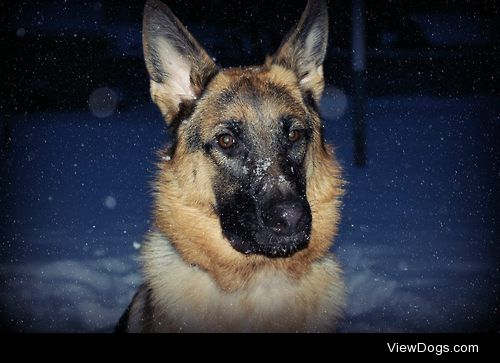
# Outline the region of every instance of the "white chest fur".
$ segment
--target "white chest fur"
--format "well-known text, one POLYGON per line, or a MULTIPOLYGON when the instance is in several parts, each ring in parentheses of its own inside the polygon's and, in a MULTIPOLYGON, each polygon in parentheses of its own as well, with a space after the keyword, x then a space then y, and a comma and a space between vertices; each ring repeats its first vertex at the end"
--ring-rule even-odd
POLYGON ((156 233, 151 235, 143 258, 146 282, 151 289, 152 323, 153 330, 158 331, 214 332, 223 331, 268 332, 315 332, 332 331, 341 314, 344 303, 344 288, 337 263, 331 258, 325 258, 313 264, 309 272, 299 280, 290 278, 283 273, 274 271, 263 271, 255 275, 245 288, 234 292, 226 292, 220 289, 208 273, 196 267, 185 263, 177 252, 162 235, 156 233))

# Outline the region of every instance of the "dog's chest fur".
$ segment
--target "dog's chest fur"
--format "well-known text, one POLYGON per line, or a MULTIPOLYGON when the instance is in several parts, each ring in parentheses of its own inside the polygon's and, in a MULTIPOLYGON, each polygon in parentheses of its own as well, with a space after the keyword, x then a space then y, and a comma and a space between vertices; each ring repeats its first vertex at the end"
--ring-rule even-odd
POLYGON ((326 258, 313 264, 309 273, 299 280, 288 278, 283 272, 263 271, 255 275, 245 287, 233 292, 226 292, 219 288, 209 274, 195 266, 186 264, 167 239, 158 233, 153 233, 144 247, 143 260, 144 272, 149 284, 147 293, 139 293, 131 307, 129 327, 133 330, 135 319, 142 320, 141 329, 162 332, 174 331, 185 332, 215 332, 219 331, 274 332, 286 331, 309 332, 328 331, 338 318, 344 303, 344 289, 341 283, 339 268, 333 259, 326 258), (146 310, 149 316, 143 317, 146 310))

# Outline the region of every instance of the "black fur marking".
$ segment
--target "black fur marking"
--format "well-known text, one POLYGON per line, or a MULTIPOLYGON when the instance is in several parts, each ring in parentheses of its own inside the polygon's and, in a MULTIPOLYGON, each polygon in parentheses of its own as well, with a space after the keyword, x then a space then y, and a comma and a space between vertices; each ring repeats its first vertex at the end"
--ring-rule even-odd
POLYGON ((198 125, 190 127, 194 130, 189 130, 188 134, 186 138, 186 143, 188 151, 188 152, 192 152, 196 151, 200 149, 202 144, 199 127, 198 125))
MULTIPOLYGON (((302 93, 304 100, 305 103, 310 111, 316 114, 320 119, 320 129, 319 127, 320 140, 323 150, 326 150, 326 141, 324 135, 324 124, 320 114, 319 107, 318 103, 316 102, 311 91, 307 91, 304 93, 303 91, 302 93)), ((306 120, 308 123, 309 127, 313 128, 312 127, 312 122, 309 118, 306 120)))
POLYGON ((204 153, 210 154, 214 147, 213 143, 209 142, 203 145, 203 150, 206 152, 204 153))
POLYGON ((177 149, 178 141, 177 135, 173 135, 172 140, 172 141, 168 146, 166 151, 166 155, 170 157, 170 158, 174 158, 175 154, 177 149))
POLYGON ((231 120, 220 123, 220 126, 226 129, 231 132, 234 136, 240 137, 242 133, 242 129, 239 121, 235 120, 231 120))
POLYGON ((289 170, 293 169, 295 171, 303 168, 302 162, 303 163, 307 149, 307 145, 310 141, 312 137, 312 127, 310 118, 306 117, 305 120, 305 126, 302 121, 296 129, 296 122, 294 116, 285 116, 281 119, 283 138, 284 140, 280 148, 277 153, 281 169, 283 174, 287 174, 289 170), (294 142, 290 142, 287 137, 288 133, 293 129, 298 130, 301 134, 300 139, 294 142))
POLYGON ((177 136, 178 129, 184 120, 186 120, 191 116, 194 111, 195 107, 195 102, 192 100, 187 100, 179 103, 179 111, 176 115, 171 121, 169 126, 169 130, 171 134, 177 136))
POLYGON ((144 322, 153 321, 152 297, 151 295, 152 289, 143 284, 140 287, 135 294, 131 302, 125 311, 120 318, 120 319, 114 330, 115 333, 129 333, 129 321, 131 309, 132 306, 140 296, 144 289, 146 289, 142 314, 141 318, 144 322))
POLYGON ((259 110, 261 106, 260 103, 261 95, 250 78, 246 77, 240 77, 234 86, 234 91, 236 92, 235 96, 244 98, 245 102, 253 107, 254 109, 259 110))
POLYGON ((297 104, 297 100, 291 95, 287 88, 271 82, 267 84, 267 89, 271 96, 275 97, 284 101, 289 104, 297 104))
POLYGON ((233 89, 226 89, 218 97, 216 102, 218 107, 221 108, 233 102, 237 95, 237 92, 233 89))
MULTIPOLYGON (((218 74, 220 71, 219 67, 218 69, 217 67, 214 71, 207 75, 205 79, 202 80, 203 83, 201 85, 201 92, 198 96, 197 98, 200 99, 203 97, 207 90, 209 86, 209 85, 218 74)), ((191 80, 191 75, 190 78, 191 80)))
POLYGON ((312 91, 308 90, 304 92, 300 92, 302 93, 303 100, 308 109, 313 111, 314 112, 319 115, 319 109, 318 104, 314 98, 312 91))
MULTIPOLYGON (((256 207, 254 202, 249 193, 244 192, 228 196, 225 192, 224 188, 220 186, 217 191, 216 195, 218 200, 216 208, 220 220, 223 233, 231 242, 235 249, 243 253, 252 253, 252 242, 255 238, 254 236, 257 223, 255 223, 256 207)), ((238 188, 243 192, 243 188, 238 188)))
MULTIPOLYGON (((129 305, 124 312, 120 318, 119 321, 114 330, 114 333, 121 334, 127 333, 128 331, 129 317, 131 304, 129 304, 129 305)), ((137 291, 134 297, 134 299, 137 294, 139 293, 137 291)))
MULTIPOLYGON (((289 115, 281 117, 281 123, 283 127, 283 132, 286 136, 291 129, 295 129, 294 125, 296 124, 295 119, 296 121, 296 117, 292 115, 289 115)), ((298 129, 302 131, 304 135, 308 138, 310 137, 310 131, 313 127, 311 120, 309 117, 305 117, 305 118, 301 120, 305 123, 305 127, 301 122, 297 123, 299 124, 299 128, 298 129)))
POLYGON ((142 314, 143 321, 148 322, 154 322, 154 316, 152 304, 152 289, 148 287, 146 287, 146 294, 144 302, 143 316, 142 314))

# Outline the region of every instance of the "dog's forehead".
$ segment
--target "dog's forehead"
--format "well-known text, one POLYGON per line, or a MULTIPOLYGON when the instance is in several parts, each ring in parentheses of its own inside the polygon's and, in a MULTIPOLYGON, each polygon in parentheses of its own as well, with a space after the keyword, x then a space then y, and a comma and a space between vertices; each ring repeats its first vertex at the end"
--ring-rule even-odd
POLYGON ((251 123, 264 123, 275 122, 286 116, 295 116, 300 118, 306 111, 295 75, 291 72, 278 66, 260 67, 234 68, 222 70, 209 85, 203 101, 205 110, 209 117, 205 117, 204 122, 216 124, 224 121, 233 120, 251 123))

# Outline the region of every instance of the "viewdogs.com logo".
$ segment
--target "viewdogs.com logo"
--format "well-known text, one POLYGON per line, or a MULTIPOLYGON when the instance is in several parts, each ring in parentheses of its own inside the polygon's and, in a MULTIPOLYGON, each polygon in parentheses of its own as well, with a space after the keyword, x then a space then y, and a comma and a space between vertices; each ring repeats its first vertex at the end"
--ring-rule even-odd
POLYGON ((455 345, 451 346, 446 344, 438 344, 438 345, 419 342, 415 344, 408 344, 390 343, 386 343, 390 353, 433 353, 437 355, 441 355, 444 353, 448 353, 452 352, 459 353, 477 353, 479 349, 478 345, 455 345))

